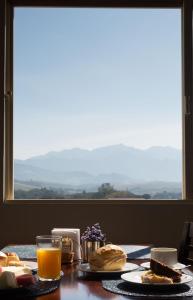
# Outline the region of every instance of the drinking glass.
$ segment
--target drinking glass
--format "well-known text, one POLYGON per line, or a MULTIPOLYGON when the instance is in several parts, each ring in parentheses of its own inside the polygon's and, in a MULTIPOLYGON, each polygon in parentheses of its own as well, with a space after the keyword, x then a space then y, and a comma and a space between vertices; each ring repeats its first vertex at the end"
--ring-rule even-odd
POLYGON ((61 259, 62 241, 62 237, 60 236, 55 236, 44 235, 36 237, 37 251, 38 275, 39 279, 40 280, 45 281, 50 281, 57 280, 60 278, 61 270, 61 259))

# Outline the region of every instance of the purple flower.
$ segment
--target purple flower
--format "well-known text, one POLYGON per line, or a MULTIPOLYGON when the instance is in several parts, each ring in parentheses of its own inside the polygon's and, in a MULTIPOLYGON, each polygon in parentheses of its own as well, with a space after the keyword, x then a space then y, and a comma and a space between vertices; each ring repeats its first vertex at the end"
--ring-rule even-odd
POLYGON ((99 241, 103 242, 107 239, 106 238, 105 234, 103 234, 100 228, 99 222, 95 224, 90 227, 88 225, 84 233, 82 234, 81 239, 83 241, 87 240, 88 241, 99 241))

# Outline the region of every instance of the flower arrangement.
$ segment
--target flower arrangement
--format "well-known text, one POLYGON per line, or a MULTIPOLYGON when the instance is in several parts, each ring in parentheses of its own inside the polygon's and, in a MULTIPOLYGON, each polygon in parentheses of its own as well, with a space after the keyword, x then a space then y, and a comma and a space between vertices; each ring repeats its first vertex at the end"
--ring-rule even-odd
POLYGON ((82 235, 81 238, 82 242, 85 241, 94 241, 105 242, 106 238, 105 234, 102 233, 99 223, 97 223, 95 224, 90 227, 88 226, 85 231, 82 235))

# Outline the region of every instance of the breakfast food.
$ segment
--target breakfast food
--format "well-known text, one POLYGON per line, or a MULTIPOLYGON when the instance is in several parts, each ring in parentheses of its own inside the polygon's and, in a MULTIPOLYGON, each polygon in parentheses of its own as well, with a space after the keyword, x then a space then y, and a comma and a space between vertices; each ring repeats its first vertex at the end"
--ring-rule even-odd
POLYGON ((30 268, 28 267, 24 267, 18 266, 20 267, 13 266, 10 266, 6 267, 2 267, 2 272, 6 271, 14 273, 16 277, 19 276, 26 274, 32 274, 32 272, 30 268))
POLYGON ((2 267, 7 265, 7 255, 5 253, 1 252, 0 253, 0 266, 2 266, 2 267))
POLYGON ((173 269, 166 265, 155 260, 151 259, 150 264, 150 269, 156 274, 162 276, 166 276, 172 279, 174 283, 175 282, 180 282, 181 274, 179 271, 173 269))
POLYGON ((171 284, 173 283, 172 279, 165 276, 159 276, 154 273, 150 270, 148 271, 143 274, 142 274, 141 278, 143 283, 167 283, 171 284))
POLYGON ((10 262, 19 262, 20 260, 17 254, 13 252, 8 252, 4 253, 7 255, 7 263, 9 266, 10 262))
POLYGON ((35 279, 30 269, 26 267, 13 267, 9 266, 11 267, 2 267, 0 271, 0 289, 19 288, 17 287, 24 286, 22 287, 35 283, 35 279))
POLYGON ((20 260, 17 254, 13 252, 8 252, 6 253, 0 252, 0 289, 19 288, 17 287, 23 286, 23 287, 34 283, 35 279, 30 268, 25 266, 24 265, 20 260))
POLYGON ((19 287, 18 286, 15 275, 14 273, 7 271, 5 271, 0 274, 0 289, 15 288, 19 287))
POLYGON ((127 258, 126 254, 122 248, 118 246, 112 244, 108 244, 98 249, 90 255, 89 259, 90 269, 94 271, 110 271, 121 270, 125 264, 126 262, 126 258, 127 258))
POLYGON ((0 252, 0 266, 4 267, 7 266, 22 266, 24 265, 20 260, 17 254, 13 252, 8 252, 6 253, 0 252))
POLYGON ((31 285, 35 283, 35 277, 30 274, 22 274, 24 275, 17 276, 16 279, 18 286, 22 286, 25 287, 29 285, 31 285))
POLYGON ((142 274, 141 278, 143 283, 167 283, 172 284, 176 282, 180 282, 181 278, 181 274, 180 272, 173 269, 168 266, 153 259, 151 259, 150 262, 150 268, 151 270, 146 272, 142 274))

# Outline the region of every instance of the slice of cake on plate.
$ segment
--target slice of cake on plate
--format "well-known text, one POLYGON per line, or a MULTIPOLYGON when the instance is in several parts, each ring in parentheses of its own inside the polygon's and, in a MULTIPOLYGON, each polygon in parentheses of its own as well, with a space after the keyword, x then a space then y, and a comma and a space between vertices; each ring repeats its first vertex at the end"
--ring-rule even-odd
POLYGON ((181 280, 181 278, 182 274, 178 271, 175 270, 164 264, 159 262, 159 261, 152 259, 150 261, 150 271, 145 272, 141 277, 143 283, 164 283, 171 284, 182 281, 181 280))

